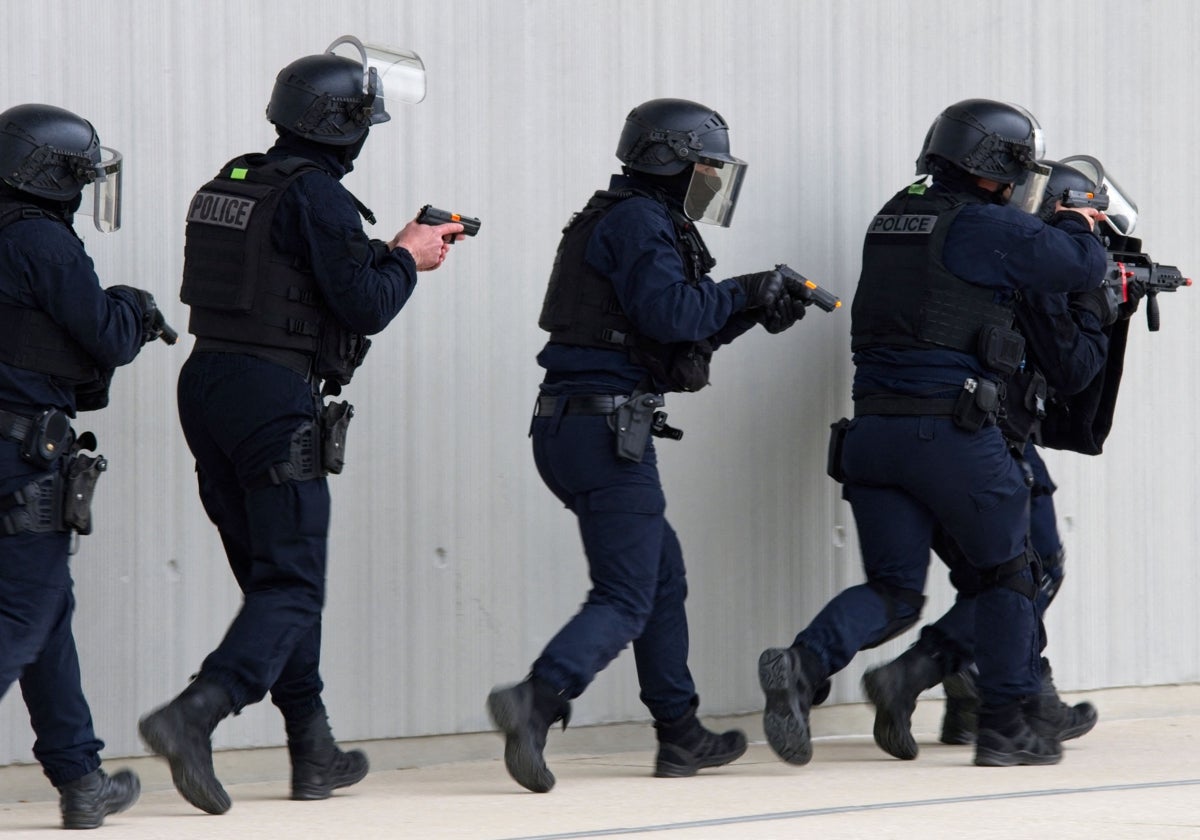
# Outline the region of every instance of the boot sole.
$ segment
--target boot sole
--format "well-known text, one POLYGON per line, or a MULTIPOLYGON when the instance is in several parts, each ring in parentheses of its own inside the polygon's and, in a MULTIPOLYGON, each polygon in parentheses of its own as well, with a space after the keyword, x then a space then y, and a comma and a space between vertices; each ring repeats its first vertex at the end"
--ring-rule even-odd
POLYGON ((1061 752, 1056 754, 1043 754, 1024 751, 1004 752, 982 748, 977 750, 974 761, 974 765, 997 767, 1051 765, 1059 763, 1062 757, 1061 752))
POLYGON ((535 793, 547 793, 555 786, 555 777, 545 765, 544 759, 540 752, 522 736, 522 724, 528 719, 528 711, 519 707, 507 692, 489 694, 487 705, 489 714, 494 724, 505 735, 505 765, 510 775, 518 784, 535 793))
POLYGON ((873 732, 874 739, 878 746, 893 757, 903 760, 913 760, 918 756, 919 748, 911 733, 911 712, 908 720, 902 721, 888 711, 889 705, 888 698, 899 693, 883 669, 878 669, 865 674, 861 683, 869 700, 876 708, 873 732))
POLYGON ((219 815, 228 811, 233 803, 214 775, 212 779, 215 789, 204 779, 197 776, 189 765, 179 755, 180 749, 158 717, 159 713, 153 713, 140 721, 138 727, 140 736, 151 751, 167 759, 170 769, 174 786, 183 798, 195 807, 210 814, 219 815))
POLYGON ((797 676, 786 648, 766 649, 760 656, 758 670, 760 684, 765 696, 763 719, 764 733, 771 748, 785 762, 796 765, 805 765, 812 759, 812 744, 808 726, 800 712, 798 696, 797 676))

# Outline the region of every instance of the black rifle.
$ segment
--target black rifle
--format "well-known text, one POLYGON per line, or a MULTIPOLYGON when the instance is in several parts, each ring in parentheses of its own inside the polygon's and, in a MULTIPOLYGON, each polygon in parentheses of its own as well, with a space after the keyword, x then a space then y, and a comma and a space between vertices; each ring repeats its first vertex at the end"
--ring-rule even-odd
POLYGON ((1191 286, 1191 278, 1184 277, 1178 267, 1154 262, 1147 253, 1141 252, 1141 240, 1133 237, 1122 237, 1109 229, 1104 237, 1108 258, 1104 284, 1116 289, 1122 302, 1128 302, 1132 291, 1135 300, 1141 297, 1145 298, 1148 330, 1157 332, 1160 327, 1160 316, 1157 298, 1158 292, 1175 292, 1182 286, 1191 286))

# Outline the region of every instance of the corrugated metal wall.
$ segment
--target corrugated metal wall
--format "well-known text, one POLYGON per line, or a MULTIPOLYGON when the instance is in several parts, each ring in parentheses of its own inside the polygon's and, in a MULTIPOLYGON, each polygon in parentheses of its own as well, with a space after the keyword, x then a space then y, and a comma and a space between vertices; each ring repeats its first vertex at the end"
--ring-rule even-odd
MULTIPOLYGON (((544 340, 535 323, 560 227, 617 165, 611 154, 628 108, 659 95, 693 98, 717 107, 732 124, 733 152, 752 164, 733 228, 705 231, 722 278, 785 261, 851 300, 865 221, 907 179, 926 127, 944 105, 973 95, 1021 102, 1041 118, 1053 157, 1095 153, 1142 206, 1141 235, 1154 258, 1200 272, 1194 217, 1200 111, 1194 90, 1200 6, 1185 0, 1028 2, 791 0, 494 0, 249 3, 226 0, 44 0, 7 6, 0 106, 43 100, 85 114, 127 159, 127 217, 121 233, 85 236, 103 281, 151 288, 177 327, 187 326, 178 298, 184 210, 193 191, 234 154, 263 148, 273 135, 262 115, 276 70, 345 33, 416 49, 429 67, 429 98, 376 130, 347 185, 377 212, 385 240, 426 201, 482 217, 483 231, 422 283, 346 394, 357 406, 346 473, 335 479, 324 669, 336 733, 355 739, 485 730, 484 696, 493 683, 521 678, 541 646, 583 599, 587 581, 574 521, 539 483, 525 437, 539 372, 532 359, 544 340)), ((717 358, 710 390, 669 400, 672 421, 687 430, 684 441, 659 447, 671 511, 690 568, 693 664, 708 713, 758 709, 755 661, 762 647, 786 643, 834 592, 861 579, 852 516, 823 469, 827 424, 849 410, 848 310, 829 315, 816 311, 784 336, 749 335, 717 358)), ((1134 326, 1117 424, 1103 458, 1049 454, 1069 557, 1068 582, 1048 620, 1058 685, 1068 689, 1200 681, 1196 546, 1198 290, 1164 298, 1161 333, 1134 326)), ((111 463, 96 503, 98 525, 74 561, 79 607, 75 624, 93 716, 111 755, 137 754, 136 716, 174 695, 221 636, 238 603, 215 532, 203 515, 174 409, 174 383, 191 339, 174 348, 154 345, 117 377, 108 411, 88 419, 111 463)), ((644 719, 629 655, 602 674, 576 707, 577 722, 644 719)), ((267 703, 220 727, 217 746, 280 744, 283 727, 267 703)), ((32 737, 15 687, 0 707, 0 763, 29 760, 32 737)), ((858 701, 861 669, 903 649, 911 635, 866 654, 835 679, 834 702, 858 701)), ((936 568, 926 616, 935 617, 952 597, 936 568)))

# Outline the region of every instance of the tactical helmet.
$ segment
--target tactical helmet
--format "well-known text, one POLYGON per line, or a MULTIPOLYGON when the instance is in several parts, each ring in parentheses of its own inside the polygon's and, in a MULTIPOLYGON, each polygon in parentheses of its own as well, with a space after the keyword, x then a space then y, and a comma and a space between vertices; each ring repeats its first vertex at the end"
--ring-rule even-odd
POLYGON ((1103 164, 1094 157, 1086 155, 1077 155, 1064 158, 1060 161, 1042 161, 1051 169, 1038 215, 1046 221, 1053 216, 1058 200, 1062 199, 1068 189, 1104 196, 1105 224, 1119 235, 1128 237, 1134 232, 1138 219, 1138 208, 1136 203, 1105 170, 1103 164))
POLYGON ((90 122, 65 109, 43 104, 27 104, 13 107, 0 114, 0 178, 9 186, 42 198, 63 201, 74 199, 84 187, 103 175, 99 138, 90 122))
POLYGON ((1039 162, 1051 171, 1046 183, 1037 215, 1047 221, 1055 214, 1057 204, 1067 191, 1076 191, 1090 194, 1104 191, 1097 188, 1097 184, 1082 171, 1064 162, 1046 160, 1039 162))
POLYGON ((743 163, 730 155, 728 127, 724 119, 713 109, 692 101, 666 98, 648 101, 634 108, 628 115, 615 154, 630 169, 654 175, 670 176, 680 173, 692 163, 701 162, 719 166, 723 163, 743 163))
POLYGON ((362 139, 370 126, 391 120, 384 106, 382 84, 374 72, 365 73, 363 63, 329 52, 301 58, 284 67, 278 74, 266 112, 267 119, 281 128, 313 141, 335 146, 350 146, 362 139))
POLYGON ((1016 184, 1024 181, 1029 171, 1036 169, 1038 158, 1044 157, 1042 133, 1037 120, 1027 111, 1019 106, 985 99, 970 99, 951 105, 941 112, 930 128, 922 156, 918 163, 918 175, 928 172, 928 156, 935 155, 968 173, 1004 184, 1016 184))

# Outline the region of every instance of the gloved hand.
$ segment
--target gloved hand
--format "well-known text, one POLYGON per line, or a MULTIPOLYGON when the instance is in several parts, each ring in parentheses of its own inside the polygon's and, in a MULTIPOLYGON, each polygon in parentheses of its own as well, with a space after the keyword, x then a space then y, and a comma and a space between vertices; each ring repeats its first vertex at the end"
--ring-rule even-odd
POLYGON ((784 286, 782 274, 775 270, 739 276, 731 279, 738 283, 747 296, 747 301, 744 308, 748 310, 763 307, 768 307, 775 303, 783 292, 784 286))
POLYGON ((1140 300, 1145 297, 1147 288, 1145 284, 1140 282, 1131 282, 1126 285, 1126 299, 1118 304, 1118 319, 1127 320, 1138 310, 1140 300))
POLYGON ((1111 325, 1116 321, 1119 313, 1119 303, 1118 292, 1113 286, 1103 285, 1097 288, 1071 296, 1070 304, 1071 308, 1089 312, 1097 318, 1103 326, 1111 325))
POLYGON ((781 333, 792 326, 805 315, 806 308, 802 300, 785 293, 781 295, 773 305, 762 308, 759 319, 768 333, 775 334, 781 333))
POLYGON ((166 322, 152 294, 148 291, 125 285, 110 286, 108 291, 120 290, 131 294, 134 298, 141 311, 141 324, 143 332, 142 341, 143 345, 156 338, 160 338, 169 344, 174 344, 177 338, 177 334, 166 322))

